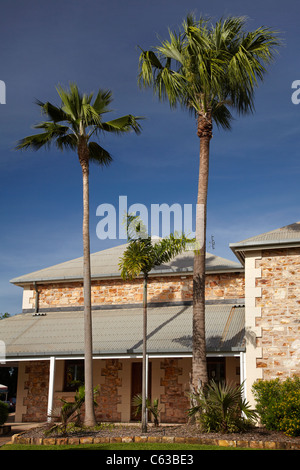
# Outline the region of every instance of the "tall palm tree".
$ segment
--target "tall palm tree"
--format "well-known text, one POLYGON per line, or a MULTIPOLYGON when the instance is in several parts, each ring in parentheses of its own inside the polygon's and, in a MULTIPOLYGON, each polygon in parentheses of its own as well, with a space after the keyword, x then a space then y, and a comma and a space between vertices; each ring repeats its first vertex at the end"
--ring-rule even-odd
POLYGON ((182 235, 181 236, 170 234, 170 236, 159 240, 152 241, 151 237, 146 232, 143 222, 136 216, 129 215, 127 229, 129 243, 120 259, 119 265, 122 279, 133 279, 141 275, 143 276, 143 353, 142 376, 142 432, 147 432, 146 405, 147 401, 146 378, 147 331, 147 289, 149 273, 155 266, 159 266, 170 261, 177 255, 182 252, 187 248, 187 244, 192 241, 182 235))
POLYGON ((264 78, 266 67, 271 63, 279 43, 278 34, 264 26, 250 32, 245 31, 245 17, 228 17, 211 25, 207 19, 201 18, 197 21, 194 16, 189 15, 178 33, 169 31, 170 38, 151 50, 142 50, 139 60, 139 74, 138 81, 141 86, 152 88, 161 101, 167 100, 173 109, 178 105, 189 110, 197 119, 197 134, 200 139, 200 156, 196 222, 196 237, 198 248, 195 252, 193 282, 193 351, 192 384, 196 389, 201 382, 203 386, 207 381, 206 351, 205 342, 205 263, 206 241, 206 218, 210 141, 212 137, 213 123, 226 130, 230 129, 232 118, 230 107, 239 114, 254 112, 254 90, 264 78))
POLYGON ((91 161, 101 166, 108 166, 112 160, 110 153, 90 138, 99 137, 102 133, 109 132, 119 134, 128 132, 132 130, 139 134, 140 128, 137 118, 132 115, 128 115, 109 121, 103 122, 103 115, 110 111, 109 106, 112 101, 112 91, 99 89, 99 90, 92 104, 93 94, 81 94, 76 84, 71 83, 68 90, 58 86, 57 91, 61 99, 61 106, 56 106, 48 102, 37 101, 43 114, 48 118, 34 127, 36 129, 41 129, 43 132, 26 137, 18 143, 17 149, 28 149, 37 150, 43 147, 47 147, 53 144, 60 150, 70 149, 77 152, 82 171, 83 185, 83 280, 84 302, 85 388, 85 424, 90 427, 96 424, 93 399, 92 336, 91 289, 90 248, 89 223, 89 166, 91 161))

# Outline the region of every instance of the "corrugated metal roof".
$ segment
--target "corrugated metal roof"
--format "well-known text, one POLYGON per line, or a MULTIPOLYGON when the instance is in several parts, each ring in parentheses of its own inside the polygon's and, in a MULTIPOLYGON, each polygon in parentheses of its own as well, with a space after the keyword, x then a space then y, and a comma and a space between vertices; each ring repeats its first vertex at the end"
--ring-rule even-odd
POLYGON ((300 221, 268 232, 267 232, 251 237, 236 243, 230 243, 230 247, 235 254, 242 263, 244 263, 245 257, 245 252, 250 250, 257 249, 272 247, 273 248, 287 246, 299 246, 300 242, 300 221))
POLYGON ((274 230, 257 235, 244 240, 239 242, 233 245, 245 244, 249 244, 254 242, 279 241, 283 241, 296 240, 300 241, 300 221, 292 224, 274 230))
MULTIPOLYGON (((82 279, 83 275, 83 257, 75 259, 59 264, 12 279, 10 282, 21 285, 32 282, 41 282, 63 280, 82 279)), ((92 278, 120 277, 119 262, 127 244, 123 244, 115 247, 91 254, 91 274, 92 278)), ((156 268, 150 273, 154 274, 185 273, 193 271, 194 255, 192 251, 186 251, 176 257, 169 263, 156 268)), ((238 263, 207 253, 206 256, 206 267, 207 271, 238 271, 244 268, 238 263)))
MULTIPOLYGON (((84 351, 84 337, 83 312, 52 312, 45 315, 37 316, 30 314, 20 314, 0 321, 0 340, 4 341, 6 346, 6 357, 9 358, 59 355, 63 356, 82 355, 84 351)), ((93 311, 93 351, 95 355, 124 355, 142 353, 142 308, 123 308, 93 311)), ((190 354, 192 350, 192 306, 164 306, 162 307, 148 308, 148 342, 147 347, 149 354, 154 353, 170 354, 175 353, 190 354)), ((206 310, 206 330, 207 352, 227 352, 243 350, 244 330, 244 307, 230 305, 207 305, 206 310)))

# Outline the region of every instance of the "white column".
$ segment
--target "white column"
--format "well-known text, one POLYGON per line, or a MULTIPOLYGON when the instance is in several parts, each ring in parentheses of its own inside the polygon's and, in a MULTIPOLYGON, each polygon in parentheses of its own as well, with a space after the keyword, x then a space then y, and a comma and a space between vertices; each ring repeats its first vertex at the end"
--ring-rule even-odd
POLYGON ((245 354, 244 352, 240 352, 240 384, 243 384, 243 398, 246 399, 247 399, 246 379, 245 360, 245 354))
MULTIPOLYGON (((146 400, 148 400, 148 395, 149 391, 148 390, 149 383, 148 377, 149 379, 149 357, 147 353, 146 355, 146 388, 146 400)), ((146 407, 146 424, 148 421, 148 411, 146 407)))
POLYGON ((53 409, 54 389, 55 366, 55 357, 51 355, 50 360, 49 383, 48 398, 47 417, 47 421, 51 423, 52 419, 51 414, 53 409))

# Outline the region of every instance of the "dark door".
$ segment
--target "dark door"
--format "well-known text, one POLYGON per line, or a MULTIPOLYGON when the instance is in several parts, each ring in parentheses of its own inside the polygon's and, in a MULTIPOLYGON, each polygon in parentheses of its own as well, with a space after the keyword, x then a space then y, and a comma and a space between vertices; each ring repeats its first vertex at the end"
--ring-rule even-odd
MULTIPOLYGON (((131 369, 131 411, 130 415, 132 421, 141 421, 141 413, 135 416, 136 407, 132 405, 132 399, 137 395, 142 395, 142 362, 133 362, 131 369)), ((151 379, 152 375, 151 371, 152 369, 152 365, 150 361, 148 364, 148 397, 151 401, 151 379)))
POLYGON ((207 358, 207 364, 208 378, 209 380, 213 379, 216 382, 224 382, 226 377, 226 366, 225 357, 220 357, 216 358, 212 357, 208 357, 210 358, 207 358))

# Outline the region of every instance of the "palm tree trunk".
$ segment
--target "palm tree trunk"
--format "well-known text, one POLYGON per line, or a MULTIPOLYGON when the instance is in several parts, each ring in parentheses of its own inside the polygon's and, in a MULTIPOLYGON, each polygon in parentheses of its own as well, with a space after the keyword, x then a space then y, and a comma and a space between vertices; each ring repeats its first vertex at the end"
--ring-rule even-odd
POLYGON ((147 341, 147 277, 145 274, 144 278, 143 291, 143 342, 142 377, 142 432, 147 433, 147 409, 146 405, 147 395, 147 391, 146 382, 147 378, 146 376, 147 372, 146 367, 147 341))
POLYGON ((207 200, 208 181, 209 165, 209 152, 210 140, 212 136, 212 124, 211 119, 204 118, 199 115, 198 120, 198 135, 200 138, 200 158, 197 205, 196 224, 196 239, 197 245, 194 257, 193 292, 193 348, 192 371, 192 386, 196 391, 199 386, 203 386, 208 382, 206 353, 205 324, 205 270, 206 248, 206 222, 207 200))
POLYGON ((85 139, 81 139, 78 148, 78 152, 80 163, 82 168, 83 182, 83 284, 84 306, 84 345, 85 353, 84 364, 85 386, 85 426, 96 426, 96 421, 94 409, 93 384, 93 356, 92 327, 91 302, 91 279, 90 256, 89 216, 89 157, 88 150, 85 139))

